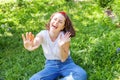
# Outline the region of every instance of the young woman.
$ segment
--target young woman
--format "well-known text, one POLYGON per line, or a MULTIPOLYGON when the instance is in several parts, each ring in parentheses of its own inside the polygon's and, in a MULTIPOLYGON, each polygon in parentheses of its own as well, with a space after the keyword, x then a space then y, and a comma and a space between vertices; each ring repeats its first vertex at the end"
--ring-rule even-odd
POLYGON ((46 58, 45 67, 44 69, 37 73, 33 75, 30 79, 31 80, 55 80, 58 78, 56 77, 62 76, 62 79, 59 80, 87 80, 87 76, 85 70, 80 67, 74 63, 70 55, 70 38, 75 36, 75 31, 71 22, 71 21, 65 12, 57 12, 51 15, 49 23, 46 26, 46 30, 43 30, 38 33, 34 39, 34 35, 30 32, 27 32, 25 37, 23 33, 22 36, 25 49, 29 50, 30 51, 34 50, 40 46, 41 44, 43 49, 43 50, 45 58, 46 58))

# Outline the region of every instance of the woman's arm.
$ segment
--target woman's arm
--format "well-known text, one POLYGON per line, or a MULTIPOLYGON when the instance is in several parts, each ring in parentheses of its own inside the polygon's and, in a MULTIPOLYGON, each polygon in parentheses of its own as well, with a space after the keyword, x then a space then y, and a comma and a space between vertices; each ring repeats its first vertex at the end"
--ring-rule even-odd
POLYGON ((61 58, 62 63, 63 62, 67 59, 69 54, 69 50, 70 42, 65 43, 62 47, 61 45, 60 50, 61 56, 60 54, 61 58))
POLYGON ((43 38, 41 34, 38 34, 34 39, 34 35, 30 32, 28 33, 27 31, 26 35, 25 37, 23 33, 22 36, 23 42, 25 49, 26 49, 30 51, 32 51, 38 48, 42 42, 43 40, 43 38))
POLYGON ((60 53, 61 59, 62 63, 63 62, 67 59, 69 54, 70 40, 70 34, 71 36, 70 32, 67 32, 63 37, 61 36, 60 35, 59 46, 60 51, 61 55, 60 53))

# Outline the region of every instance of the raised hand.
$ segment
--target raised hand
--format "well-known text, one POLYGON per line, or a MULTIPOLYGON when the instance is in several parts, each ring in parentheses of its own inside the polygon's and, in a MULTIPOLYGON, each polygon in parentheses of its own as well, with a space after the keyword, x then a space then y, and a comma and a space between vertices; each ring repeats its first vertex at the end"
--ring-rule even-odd
POLYGON ((23 43, 25 48, 29 50, 30 50, 33 45, 34 37, 34 36, 31 32, 27 33, 29 32, 26 32, 26 36, 25 37, 23 33, 22 35, 23 43))
POLYGON ((60 39, 58 43, 59 46, 62 46, 66 43, 70 41, 70 37, 71 33, 70 32, 66 32, 64 36, 60 35, 60 39))

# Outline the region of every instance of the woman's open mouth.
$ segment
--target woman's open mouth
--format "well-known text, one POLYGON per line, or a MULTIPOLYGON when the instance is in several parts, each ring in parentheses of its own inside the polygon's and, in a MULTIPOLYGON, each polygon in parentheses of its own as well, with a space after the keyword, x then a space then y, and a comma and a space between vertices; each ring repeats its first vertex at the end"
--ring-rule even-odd
POLYGON ((52 25, 53 28, 56 29, 57 29, 57 26, 52 25))

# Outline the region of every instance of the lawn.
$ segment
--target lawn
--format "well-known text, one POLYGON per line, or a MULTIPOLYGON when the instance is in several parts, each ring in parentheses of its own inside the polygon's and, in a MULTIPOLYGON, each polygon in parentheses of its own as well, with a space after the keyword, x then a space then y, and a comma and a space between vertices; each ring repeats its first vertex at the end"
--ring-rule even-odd
MULTIPOLYGON (((49 20, 51 14, 57 11, 63 11, 67 12, 73 23, 74 27, 76 31, 76 35, 71 41, 71 55, 76 64, 77 64, 85 69, 88 75, 88 80, 120 80, 120 53, 116 53, 116 49, 120 46, 120 28, 115 26, 117 25, 104 13, 105 8, 100 7, 96 1, 94 0, 85 1, 81 1, 75 2, 71 0, 18 0, 15 2, 11 0, 7 3, 3 1, 0 2, 0 80, 27 80, 35 73, 43 69, 45 60, 41 46, 37 49, 34 51, 30 52, 23 48, 23 42, 21 36, 22 33, 30 32, 30 31, 34 33, 35 35, 40 31, 44 29, 45 29, 45 25, 49 20)), ((120 8, 120 2, 119 0, 115 0, 112 4, 113 12, 117 15, 118 19, 118 22, 120 22, 120 12, 119 14, 120 8)))

